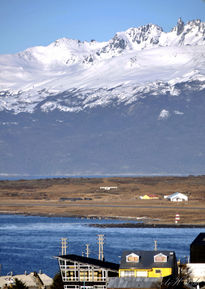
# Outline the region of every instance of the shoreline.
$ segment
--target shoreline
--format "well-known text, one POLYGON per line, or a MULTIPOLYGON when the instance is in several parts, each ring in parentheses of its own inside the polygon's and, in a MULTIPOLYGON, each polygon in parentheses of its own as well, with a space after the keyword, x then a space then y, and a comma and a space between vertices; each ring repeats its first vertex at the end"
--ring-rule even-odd
POLYGON ((90 224, 89 226, 93 227, 102 228, 204 228, 205 230, 205 223, 204 225, 194 224, 162 224, 148 223, 150 224, 142 223, 138 223, 140 224, 134 223, 122 223, 120 224, 90 224))
MULTIPOLYGON (((27 217, 31 216, 32 217, 59 218, 69 218, 67 219, 73 218, 80 219, 101 220, 107 220, 126 221, 122 223, 111 223, 109 224, 105 223, 97 224, 99 223, 93 224, 89 224, 87 225, 91 227, 102 228, 204 228, 205 230, 205 224, 185 224, 163 223, 146 223, 146 218, 144 223, 141 221, 131 218, 116 217, 106 216, 102 217, 96 216, 83 216, 76 215, 68 216, 61 214, 63 215, 58 215, 54 213, 52 214, 44 214, 42 213, 38 214, 22 213, 18 212, 14 213, 8 211, 4 212, 0 211, 0 215, 19 215, 27 217), (130 220, 130 222, 127 221, 130 220)), ((151 221, 150 218, 149 221, 151 221)))
MULTIPOLYGON (((200 176, 196 177, 190 176, 181 178, 177 177, 142 177, 128 178, 124 177, 104 178, 74 178, 7 181, 0 182, 0 214, 18 214, 28 216, 57 217, 63 217, 96 219, 111 219, 106 223, 143 223, 147 226, 173 226, 177 214, 181 215, 179 223, 187 226, 205 226, 205 176, 200 176), (189 197, 189 202, 169 202, 163 197, 177 191, 182 192, 189 197), (145 196, 150 194, 157 197, 157 199, 141 199, 141 196, 145 196)), ((102 223, 97 220, 96 223, 102 223)), ((124 227, 129 227, 125 224, 124 227)))

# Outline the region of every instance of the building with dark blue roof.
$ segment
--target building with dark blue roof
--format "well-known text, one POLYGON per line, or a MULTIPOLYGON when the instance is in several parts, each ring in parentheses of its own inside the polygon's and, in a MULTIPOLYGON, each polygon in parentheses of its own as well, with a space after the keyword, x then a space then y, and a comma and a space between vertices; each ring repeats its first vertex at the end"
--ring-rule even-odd
POLYGON ((190 262, 193 263, 205 263, 205 233, 200 233, 194 240, 191 244, 190 247, 190 262))
POLYGON ((119 277, 125 278, 126 277, 140 277, 157 278, 169 276, 173 275, 176 276, 177 274, 177 262, 176 257, 174 251, 154 251, 131 250, 127 251, 124 251, 122 256, 121 261, 119 272, 119 277))

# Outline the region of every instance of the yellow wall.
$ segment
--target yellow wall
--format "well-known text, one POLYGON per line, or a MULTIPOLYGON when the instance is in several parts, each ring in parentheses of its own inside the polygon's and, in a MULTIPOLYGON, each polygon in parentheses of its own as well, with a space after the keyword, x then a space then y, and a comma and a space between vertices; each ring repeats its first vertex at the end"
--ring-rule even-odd
POLYGON ((152 268, 152 271, 149 272, 149 277, 163 277, 168 276, 172 274, 172 269, 170 268, 152 268), (160 270, 161 271, 160 273, 156 273, 156 270, 160 270))
POLYGON ((149 199, 151 198, 147 195, 145 195, 141 198, 144 199, 149 199))
MULTIPOLYGON (((172 268, 153 268, 151 269, 120 269, 119 272, 119 277, 123 277, 122 274, 122 272, 128 271, 129 272, 134 271, 134 277, 137 277, 138 276, 137 272, 139 272, 139 274, 144 272, 147 272, 147 277, 163 277, 168 276, 172 274, 172 268), (159 270, 162 272, 157 273, 156 269, 157 270, 159 270)), ((126 278, 125 276, 124 278, 126 278)))

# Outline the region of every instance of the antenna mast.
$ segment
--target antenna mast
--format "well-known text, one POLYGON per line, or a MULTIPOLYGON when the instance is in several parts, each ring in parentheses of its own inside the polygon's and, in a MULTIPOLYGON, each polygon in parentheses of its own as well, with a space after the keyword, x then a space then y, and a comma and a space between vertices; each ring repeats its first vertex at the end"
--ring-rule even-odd
POLYGON ((155 246, 154 247, 154 251, 157 251, 157 240, 154 241, 155 246))
POLYGON ((61 238, 61 255, 66 255, 67 253, 67 238, 61 238))
POLYGON ((99 250, 99 255, 98 259, 102 261, 103 261, 104 257, 103 249, 104 239, 104 235, 103 234, 99 234, 98 236, 99 250))
POLYGON ((88 258, 90 253, 89 246, 89 244, 86 244, 86 257, 88 258))

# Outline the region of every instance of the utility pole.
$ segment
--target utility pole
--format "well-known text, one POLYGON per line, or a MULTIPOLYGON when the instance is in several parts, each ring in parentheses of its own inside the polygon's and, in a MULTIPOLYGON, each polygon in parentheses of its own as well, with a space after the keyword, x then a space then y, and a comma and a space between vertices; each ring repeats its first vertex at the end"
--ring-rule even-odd
POLYGON ((61 255, 66 255, 67 253, 67 238, 61 238, 61 255))
POLYGON ((103 234, 99 234, 98 236, 99 250, 99 255, 98 259, 102 261, 103 261, 104 257, 103 249, 104 239, 104 235, 103 234))
POLYGON ((154 247, 154 251, 157 251, 157 240, 154 241, 155 246, 154 247))
POLYGON ((90 253, 89 246, 89 244, 86 244, 86 257, 88 258, 90 253))

